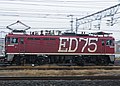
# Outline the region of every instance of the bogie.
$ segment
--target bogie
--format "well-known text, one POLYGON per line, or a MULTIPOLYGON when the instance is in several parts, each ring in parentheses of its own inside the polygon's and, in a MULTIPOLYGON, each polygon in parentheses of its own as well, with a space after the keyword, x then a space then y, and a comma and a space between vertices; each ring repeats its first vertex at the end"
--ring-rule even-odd
POLYGON ((102 56, 94 55, 82 55, 80 56, 76 55, 78 56, 74 55, 70 56, 66 55, 68 56, 62 55, 63 56, 55 55, 50 55, 46 57, 44 56, 31 55, 19 56, 21 55, 16 55, 15 57, 14 55, 13 61, 11 63, 16 65, 20 65, 33 64, 37 65, 50 64, 57 64, 72 65, 76 65, 83 66, 87 64, 91 63, 95 65, 97 65, 104 66, 109 65, 110 61, 110 60, 109 56, 101 55, 102 56))

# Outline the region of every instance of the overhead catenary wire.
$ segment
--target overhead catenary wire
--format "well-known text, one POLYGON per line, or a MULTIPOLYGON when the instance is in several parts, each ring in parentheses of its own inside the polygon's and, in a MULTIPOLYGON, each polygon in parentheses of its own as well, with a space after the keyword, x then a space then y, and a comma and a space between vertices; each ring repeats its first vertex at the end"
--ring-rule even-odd
MULTIPOLYGON (((14 0, 14 1, 11 1, 11 0, 5 0, 10 2, 1 2, 4 3, 5 5, 6 3, 13 4, 13 2, 14 2, 14 4, 24 5, 25 4, 25 5, 30 5, 31 6, 32 5, 32 6, 40 6, 42 4, 36 3, 36 2, 41 2, 41 0, 35 0, 34 2, 33 0, 27 1, 26 0, 14 0), (32 3, 30 4, 30 3, 28 3, 28 2, 33 1, 34 3, 32 3), (23 2, 27 2, 27 4, 23 2), (21 1, 22 3, 18 2, 21 1), (15 1, 17 1, 16 3, 15 1), (35 3, 35 4, 34 4, 35 3)), ((50 2, 49 3, 48 2, 44 4, 43 4, 43 6, 53 6, 53 7, 59 7, 58 3, 57 5, 56 4, 50 4, 50 2), (48 4, 48 5, 45 5, 48 4)), ((56 1, 56 2, 72 2, 71 0, 70 1, 56 1)), ((68 4, 68 7, 72 7, 73 8, 70 4, 67 3, 68 4)), ((60 7, 64 7, 64 6, 60 5, 60 7)), ((84 9, 87 6, 83 5, 84 6, 84 9)), ((19 13, 19 9, 16 10, 19 13)), ((33 15, 33 14, 29 13, 29 15, 33 15)), ((73 1, 73 2, 78 2, 78 1, 73 1)), ((101 1, 96 1, 96 2, 101 2, 101 1)), ((55 0, 52 0, 53 3, 55 0)), ((75 4, 73 6, 77 6, 75 4)), ((17 15, 13 15, 13 16, 17 16, 17 15)), ((88 1, 88 2, 91 2, 91 1, 88 1)), ((81 7, 81 5, 78 6, 81 7)), ((24 11, 27 11, 23 9, 24 11)), ((48 14, 48 15, 51 15, 51 14, 48 14)), ((42 1, 43 3, 44 1, 42 1)), ((82 1, 83 3, 84 1, 82 1)), ((30 10, 32 10, 31 8, 30 10)), ((58 16, 59 16, 59 13, 58 16)), ((67 6, 66 6, 67 7, 67 6)), ((95 7, 94 7, 95 8, 95 7)), ((4 9, 3 9, 4 10, 4 9)), ((33 9, 34 10, 34 9, 33 9)), ((20 11, 21 12, 21 11, 20 11)), ((34 12, 34 11, 33 11, 34 12)), ((43 12, 43 11, 42 11, 43 12)), ((24 13, 23 13, 24 14, 24 13)), ((9 15, 8 15, 9 16, 9 15)), ((11 15, 10 15, 11 16, 11 15)), ((65 15, 66 16, 66 15, 65 15)), ((61 19, 61 18, 60 18, 61 19)))
POLYGON ((74 16, 77 17, 79 16, 80 17, 88 14, 90 11, 89 12, 84 10, 81 11, 76 9, 80 8, 85 9, 87 8, 88 10, 88 8, 93 9, 103 8, 103 3, 105 4, 106 2, 109 6, 109 3, 116 3, 116 2, 111 0, 107 1, 107 0, 102 1, 98 0, 97 1, 91 0, 85 0, 87 1, 83 0, 82 1, 76 0, 66 0, 68 1, 62 0, 51 0, 47 1, 43 0, 28 0, 30 1, 24 0, 1 0, 0 3, 1 4, 0 7, 3 7, 1 8, 0 8, 1 10, 0 16, 2 17, 6 16, 4 17, 14 17, 20 19, 21 17, 23 18, 27 18, 26 21, 28 22, 35 22, 35 20, 34 21, 30 18, 36 19, 36 20, 36 21, 40 22, 37 19, 38 18, 39 19, 43 19, 41 18, 46 19, 42 22, 46 22, 46 20, 47 20, 52 19, 53 19, 52 24, 53 23, 57 23, 53 21, 55 20, 54 19, 60 19, 60 20, 64 19, 69 21, 67 17, 67 15, 73 13, 74 16), (61 8, 56 10, 54 9, 49 9, 47 13, 44 7, 59 8, 61 8), (92 3, 94 2, 95 3, 101 3, 97 6, 93 6, 92 7, 89 3, 92 3), (69 10, 69 11, 65 9, 61 9, 64 8, 72 8, 70 9, 69 10), (15 5, 19 5, 16 7, 11 7, 15 5), (26 8, 21 10, 22 5, 24 8, 26 8), (7 5, 11 5, 9 7, 5 6, 7 5), (27 8, 31 6, 34 8, 27 8), (84 2, 90 2, 88 3, 87 3, 84 2), (83 3, 84 3, 86 4, 80 4, 83 3), (88 6, 85 5, 88 4, 88 6), (5 5, 4 6, 4 7, 1 6, 5 5), (43 6, 42 7, 42 8, 39 7, 43 6), (76 11, 74 10, 75 8, 76 10, 76 11), (82 13, 83 15, 81 15, 82 13), (84 11, 84 14, 83 13, 84 11))
MULTIPOLYGON (((29 0, 28 2, 24 2, 22 1, 22 2, 15 2, 15 1, 13 2, 13 1, 6 2, 6 1, 0 1, 1 4, 9 4, 10 5, 10 4, 13 4, 14 5, 14 4, 17 4, 17 5, 24 5, 25 6, 26 5, 27 6, 27 5, 32 5, 33 6, 39 7, 39 6, 51 6, 51 7, 75 7, 76 8, 76 7, 82 7, 82 8, 90 8, 89 6, 86 6, 86 4, 88 4, 88 3, 94 3, 90 1, 85 1, 88 2, 88 3, 85 3, 85 4, 80 4, 80 3, 62 3, 62 4, 61 3, 55 3, 55 2, 45 2, 45 3, 39 3, 34 1, 34 2, 31 3, 29 0)), ((108 3, 113 3, 113 2, 97 2, 95 1, 95 2, 100 4, 101 3, 101 5, 98 6, 96 6, 95 7, 91 5, 92 7, 91 8, 95 8, 96 7, 97 8, 103 7, 103 4, 102 3, 107 3, 108 4, 108 3)), ((90 4, 89 4, 90 5, 90 4)))

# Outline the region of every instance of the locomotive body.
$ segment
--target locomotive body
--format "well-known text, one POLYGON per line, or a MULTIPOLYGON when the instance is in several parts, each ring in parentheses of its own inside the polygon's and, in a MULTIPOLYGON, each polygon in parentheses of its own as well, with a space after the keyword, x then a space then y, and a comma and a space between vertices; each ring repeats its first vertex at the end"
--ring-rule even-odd
POLYGON ((14 63, 18 65, 27 63, 38 64, 38 65, 42 64, 46 64, 57 63, 55 64, 62 63, 74 63, 78 65, 84 65, 84 63, 93 63, 97 65, 107 65, 110 63, 114 63, 114 38, 110 36, 104 36, 104 33, 101 34, 103 35, 94 35, 78 34, 72 34, 54 35, 35 35, 29 34, 31 35, 25 34, 15 34, 11 33, 5 36, 5 49, 6 57, 7 61, 13 64, 14 63))

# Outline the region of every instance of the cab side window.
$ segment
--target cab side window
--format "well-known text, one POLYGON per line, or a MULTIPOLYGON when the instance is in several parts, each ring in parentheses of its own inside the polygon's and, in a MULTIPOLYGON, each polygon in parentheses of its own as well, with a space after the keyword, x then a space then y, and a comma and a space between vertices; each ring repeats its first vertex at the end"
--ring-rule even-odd
POLYGON ((20 43, 23 44, 24 44, 24 38, 20 38, 20 43))
POLYGON ((106 45, 105 44, 103 39, 102 42, 102 46, 106 45))
POLYGON ((113 46, 113 40, 107 40, 106 43, 106 45, 111 46, 113 46))
POLYGON ((18 43, 18 38, 12 38, 11 41, 12 44, 14 44, 18 43))

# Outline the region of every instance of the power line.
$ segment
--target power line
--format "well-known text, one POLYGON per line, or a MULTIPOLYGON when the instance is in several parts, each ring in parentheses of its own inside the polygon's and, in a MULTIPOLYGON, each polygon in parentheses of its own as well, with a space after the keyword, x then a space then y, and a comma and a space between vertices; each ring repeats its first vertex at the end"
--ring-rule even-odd
MULTIPOLYGON (((47 2, 47 3, 38 3, 38 2, 35 2, 35 1, 32 3, 28 1, 26 1, 26 2, 22 1, 21 2, 15 2, 15 1, 13 2, 13 1, 6 2, 6 1, 4 2, 4 1, 0 1, 1 4, 18 4, 18 5, 32 5, 32 6, 49 6, 50 7, 52 6, 52 7, 72 7, 72 8, 75 7, 75 8, 82 7, 82 8, 90 8, 90 7, 88 7, 86 5, 83 5, 83 4, 78 4, 79 1, 77 1, 77 3, 63 3, 63 4, 55 3, 55 2, 53 3, 51 2, 51 3, 50 2, 47 2), (28 2, 26 3, 26 2, 28 2)), ((91 8, 95 8, 96 7, 96 8, 100 8, 101 7, 102 9, 103 5, 102 6, 99 5, 99 6, 96 6, 94 7, 93 5, 91 8)), ((108 3, 113 3, 113 2, 102 2, 102 3, 107 3, 108 4, 108 3)), ((86 4, 85 2, 90 3, 91 1, 83 1, 86 4)), ((94 2, 97 2, 97 1, 94 1, 94 2)), ((81 1, 80 1, 81 2, 81 1)), ((93 2, 92 2, 93 3, 93 2)), ((100 3, 99 3, 100 4, 100 3)), ((89 4, 90 5, 90 4, 89 4)))
MULTIPOLYGON (((43 0, 28 0, 30 1, 24 0, 2 0, 4 1, 0 1, 1 6, 2 8, 0 9, 2 9, 0 13, 0 17, 1 16, 13 17, 17 19, 18 17, 18 19, 23 18, 30 18, 25 20, 29 22, 47 22, 48 24, 47 18, 48 20, 53 18, 53 22, 50 23, 56 23, 58 22, 54 22, 54 18, 55 19, 57 20, 58 19, 62 20, 63 24, 64 23, 63 19, 68 20, 67 15, 71 14, 75 16, 79 16, 78 12, 79 13, 83 14, 81 13, 85 12, 85 13, 89 12, 89 13, 94 10, 93 9, 100 8, 102 8, 103 5, 101 4, 98 5, 100 6, 96 6, 88 7, 91 5, 89 3, 105 3, 110 4, 108 3, 112 3, 115 1, 102 1, 98 0, 100 1, 90 0, 91 1, 87 0, 81 0, 83 1, 75 0, 66 0, 68 1, 62 0, 51 0, 47 1, 43 0), (83 10, 81 12, 79 8, 83 9, 87 8, 88 10, 88 8, 92 9, 93 10, 87 11, 83 10), (37 19, 46 19, 43 21, 34 20, 32 21, 33 17, 34 18, 37 19), (88 3, 86 4, 89 4, 89 6, 85 6, 86 2, 88 3), (26 8, 21 10, 21 6, 24 6, 23 7, 23 8, 26 8), (46 8, 43 7, 51 7, 52 9, 46 8), (67 10, 66 11, 66 8, 71 8, 72 9, 67 10), (15 5, 16 5, 19 7, 11 7, 15 5), (48 9, 48 13, 46 12, 47 10, 45 9, 48 9), (28 8, 31 6, 32 6, 32 8, 28 8), (10 5, 8 8, 7 5, 10 5), (81 3, 85 3, 85 4, 81 4, 81 3), (56 9, 54 9, 52 8, 56 8, 56 9), (3 6, 4 4, 4 7, 2 7, 3 6), (57 9, 58 8, 59 8, 61 9, 57 9), (63 8, 65 8, 65 9, 62 9, 63 8), (75 9, 77 10, 74 10, 75 9), (42 13, 44 14, 41 14, 42 13)), ((85 15, 80 15, 81 17, 85 15)), ((61 23, 60 21, 59 23, 61 23)))
MULTIPOLYGON (((15 3, 14 4, 16 4, 16 3, 21 5, 27 4, 27 5, 34 5, 35 7, 36 5, 40 7, 42 5, 38 3, 35 3, 35 4, 29 4, 29 3, 18 3, 18 2, 15 3)), ((51 4, 48 4, 48 5, 43 5, 43 6, 53 6, 53 7, 58 7, 59 5, 56 5, 56 4, 52 4, 52 5, 51 4)), ((20 14, 21 11, 19 9, 16 9, 16 12, 17 14, 20 14)), ((30 10, 33 12, 38 11, 34 9, 29 9, 30 10)), ((10 2, 7 2, 7 3, 9 3, 9 4, 13 4, 13 1, 10 2), (12 2, 12 3, 11 2, 12 2)), ((28 9, 25 10, 23 9, 24 12, 26 12, 28 9)), ((30 14, 29 12, 29 15, 33 15, 33 13, 30 14)), ((60 5, 60 7, 64 7, 64 6, 60 5)), ((68 5, 68 7, 73 7, 68 5)), ((81 5, 78 5, 79 7, 81 7, 81 5)), ((90 8, 85 6, 84 4, 85 7, 84 8, 86 7, 86 8, 90 8)), ((21 0, 17 0, 17 1, 21 1, 21 0)), ((18 15, 14 15, 14 16, 18 16, 18 15)), ((43 12, 44 9, 41 12, 43 12)), ((27 14, 27 13, 24 13, 24 14, 27 14)), ((57 15, 57 16, 60 16, 60 15, 57 15)), ((12 9, 8 10, 9 11, 12 9)), ((4 2, 6 4, 6 2, 4 2)), ((75 7, 76 5, 74 5, 75 7)), ((65 7, 67 7, 66 5, 65 7)), ((52 12, 53 10, 51 10, 52 12)), ((25 0, 23 1, 24 2, 25 0)), ((96 7, 93 7, 96 8, 96 7)), ((5 9, 2 9, 5 10, 5 9)), ((84 12, 82 11, 82 12, 84 12)), ((9 0, 10 1, 10 0, 9 0)), ((37 0, 38 1, 38 0, 37 0)), ((2 3, 3 3, 3 2, 2 3)), ((15 9, 14 9, 15 10, 15 9)), ((40 12, 40 11, 39 11, 40 12)), ((70 12, 70 11, 69 11, 70 12)), ((72 11, 71 11, 72 12, 72 11)), ((67 12, 68 13, 68 12, 67 12)), ((8 15, 8 14, 7 14, 8 15)), ((49 14, 48 14, 49 15, 49 14)), ((50 14, 51 15, 51 14, 50 14)), ((53 15, 53 14, 52 15, 53 15)), ((68 14, 67 14, 68 15, 68 14)), ((11 15, 10 15, 11 16, 11 15)), ((66 16, 66 15, 65 16, 66 16)), ((61 18, 60 19, 61 19, 61 18)))
MULTIPOLYGON (((77 0, 71 0, 73 1, 69 0, 65 1, 66 0, 58 0, 60 1, 54 0, 48 0, 50 1, 42 0, 29 0, 29 2, 114 2, 116 1, 107 1, 103 0, 105 1, 98 0, 100 1, 92 0, 81 0, 83 1, 77 0)), ((28 2, 27 0, 13 0, 16 1, 28 2)), ((2 0, 5 1, 14 1, 12 0, 2 0)))
MULTIPOLYGON (((0 14, 2 16, 21 16, 19 15, 23 16, 21 15, 26 16, 35 16, 39 17, 44 16, 42 18, 48 17, 52 16, 50 17, 54 16, 55 18, 55 16, 59 18, 69 19, 67 17, 68 13, 46 13, 34 12, 36 13, 32 12, 27 12, 19 11, 21 12, 9 11, 1 11, 0 14)), ((74 16, 85 16, 83 15, 77 14, 74 16)), ((75 14, 74 12, 73 14, 75 14)))

